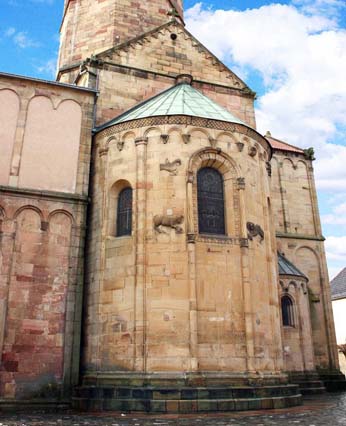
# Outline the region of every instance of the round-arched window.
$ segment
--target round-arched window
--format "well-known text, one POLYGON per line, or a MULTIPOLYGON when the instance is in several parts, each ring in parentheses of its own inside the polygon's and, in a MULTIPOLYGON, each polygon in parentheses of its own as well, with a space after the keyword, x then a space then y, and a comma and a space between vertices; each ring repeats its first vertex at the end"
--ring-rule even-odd
POLYGON ((293 327, 294 325, 294 320, 293 303, 290 297, 284 295, 281 299, 282 319, 283 325, 285 326, 289 326, 293 327))
POLYGON ((117 211, 117 219, 116 236, 131 235, 132 229, 132 188, 128 187, 123 189, 119 194, 118 198, 117 211))
POLYGON ((225 222, 224 199, 224 184, 222 175, 215 169, 210 167, 204 167, 199 170, 197 174, 198 212, 198 221, 199 233, 225 235, 225 222))

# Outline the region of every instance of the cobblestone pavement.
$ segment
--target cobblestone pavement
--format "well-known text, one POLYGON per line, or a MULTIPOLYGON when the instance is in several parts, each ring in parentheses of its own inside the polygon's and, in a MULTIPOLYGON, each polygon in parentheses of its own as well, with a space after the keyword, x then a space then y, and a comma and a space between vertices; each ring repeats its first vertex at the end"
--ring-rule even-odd
POLYGON ((303 406, 288 409, 276 410, 267 410, 247 412, 239 412, 212 414, 205 415, 201 414, 193 415, 167 415, 155 416, 144 414, 105 413, 101 414, 91 413, 78 413, 72 412, 60 414, 44 414, 36 413, 26 414, 22 413, 12 414, 0 414, 0 426, 241 426, 248 425, 265 426, 269 425, 284 426, 333 426, 346 425, 346 392, 337 394, 330 394, 306 399, 303 406))

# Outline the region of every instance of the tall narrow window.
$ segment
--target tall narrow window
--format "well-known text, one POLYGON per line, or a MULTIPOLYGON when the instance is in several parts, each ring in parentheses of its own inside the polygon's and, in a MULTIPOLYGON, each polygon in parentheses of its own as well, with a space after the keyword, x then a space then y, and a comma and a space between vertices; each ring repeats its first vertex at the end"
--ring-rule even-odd
POLYGON ((206 167, 199 170, 197 174, 198 202, 198 215, 199 233, 216 234, 225 235, 224 198, 224 192, 223 177, 215 168, 206 167))
POLYGON ((132 229, 132 188, 125 188, 120 192, 118 197, 117 214, 117 231, 116 235, 118 236, 131 235, 132 229))
POLYGON ((293 304, 291 298, 287 296, 283 296, 281 299, 282 317, 283 325, 285 326, 289 326, 293 327, 294 325, 294 321, 293 304))

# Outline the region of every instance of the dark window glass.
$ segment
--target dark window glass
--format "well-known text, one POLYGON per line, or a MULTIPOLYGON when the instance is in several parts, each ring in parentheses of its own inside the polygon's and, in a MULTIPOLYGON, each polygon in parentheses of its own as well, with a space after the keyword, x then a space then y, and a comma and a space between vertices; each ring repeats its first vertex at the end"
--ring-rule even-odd
POLYGON ((125 188, 119 193, 117 211, 117 236, 131 235, 132 229, 132 188, 125 188))
POLYGON ((293 305, 292 300, 287 296, 283 296, 281 299, 282 317, 283 325, 286 326, 294 326, 293 305))
POLYGON ((224 201, 223 177, 217 170, 209 167, 206 167, 199 170, 197 174, 198 200, 198 215, 199 233, 218 234, 225 235, 224 201))

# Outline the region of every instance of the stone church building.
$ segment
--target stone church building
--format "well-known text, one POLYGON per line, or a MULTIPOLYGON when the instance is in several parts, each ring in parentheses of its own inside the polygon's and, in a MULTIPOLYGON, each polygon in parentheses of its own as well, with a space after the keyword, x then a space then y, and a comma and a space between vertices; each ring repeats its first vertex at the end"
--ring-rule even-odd
POLYGON ((302 394, 344 387, 345 381, 339 369, 327 269, 312 167, 313 150, 304 150, 257 131, 254 107, 255 93, 185 29, 182 0, 152 0, 143 3, 124 0, 65 0, 57 81, 44 81, 0 72, 0 408, 37 405, 64 406, 97 410, 138 410, 164 412, 220 411, 283 407, 300 404, 302 394))

